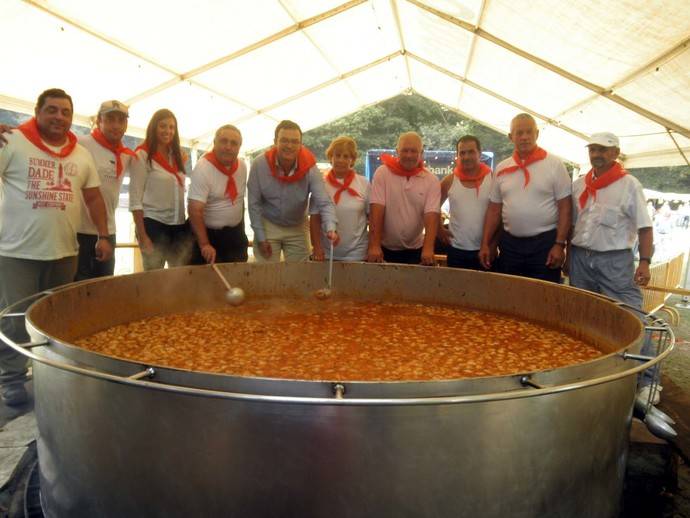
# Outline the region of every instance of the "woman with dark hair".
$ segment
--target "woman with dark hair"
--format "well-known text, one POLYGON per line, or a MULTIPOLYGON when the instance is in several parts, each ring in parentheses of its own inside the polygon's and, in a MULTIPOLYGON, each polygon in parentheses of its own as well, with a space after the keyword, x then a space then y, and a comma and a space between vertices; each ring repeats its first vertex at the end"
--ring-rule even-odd
POLYGON ((185 204, 184 200, 185 184, 184 163, 186 159, 181 150, 176 117, 170 110, 162 109, 155 112, 147 127, 146 140, 135 150, 138 158, 131 164, 130 199, 130 207, 136 227, 136 235, 142 255, 144 270, 162 268, 167 261, 169 267, 188 264, 191 256, 192 242, 188 225, 185 221, 185 204))

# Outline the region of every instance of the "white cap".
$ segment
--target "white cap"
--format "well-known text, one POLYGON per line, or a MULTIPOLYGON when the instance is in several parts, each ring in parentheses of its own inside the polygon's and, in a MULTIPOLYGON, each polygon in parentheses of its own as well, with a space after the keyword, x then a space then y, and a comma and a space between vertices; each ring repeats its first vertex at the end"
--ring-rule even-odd
POLYGON ((617 136, 610 132, 601 132, 599 133, 592 134, 588 141, 587 146, 594 145, 599 145, 605 147, 614 147, 619 148, 620 146, 619 140, 617 136))
POLYGON ((128 116, 128 107, 124 104, 116 100, 110 100, 102 103, 97 114, 100 115, 112 112, 118 112, 122 113, 126 116, 128 116))

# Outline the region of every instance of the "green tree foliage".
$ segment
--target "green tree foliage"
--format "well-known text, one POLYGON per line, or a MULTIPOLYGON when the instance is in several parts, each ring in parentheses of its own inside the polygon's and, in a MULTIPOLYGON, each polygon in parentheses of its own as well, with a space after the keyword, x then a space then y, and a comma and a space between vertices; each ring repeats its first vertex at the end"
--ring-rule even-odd
POLYGON ((480 124, 421 96, 414 95, 400 95, 306 132, 304 136, 304 142, 316 155, 318 160, 326 162, 325 151, 332 139, 345 134, 355 139, 360 150, 360 157, 355 165, 355 170, 364 171, 362 153, 370 149, 383 148, 395 148, 398 135, 407 131, 416 131, 422 135, 426 149, 440 149, 453 150, 458 138, 469 133, 479 137, 485 151, 494 151, 496 163, 512 153, 512 145, 506 136, 480 124))
POLYGON ((690 193, 690 167, 686 166, 677 166, 673 167, 649 168, 631 169, 630 173, 637 177, 645 188, 663 192, 690 193))

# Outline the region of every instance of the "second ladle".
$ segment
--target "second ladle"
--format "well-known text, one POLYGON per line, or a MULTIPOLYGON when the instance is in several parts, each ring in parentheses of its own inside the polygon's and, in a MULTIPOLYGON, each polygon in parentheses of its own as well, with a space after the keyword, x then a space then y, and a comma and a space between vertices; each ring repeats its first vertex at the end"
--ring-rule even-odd
POLYGON ((330 241, 330 247, 329 266, 328 277, 327 288, 319 289, 314 295, 319 299, 324 299, 329 298, 332 294, 332 282, 333 260, 333 243, 334 242, 330 241))
POLYGON ((212 263, 211 265, 216 274, 217 274, 225 286, 226 288, 226 292, 225 296, 227 301, 228 302, 233 305, 240 305, 244 301, 245 295, 244 291, 238 287, 232 287, 224 276, 218 268, 216 264, 212 263))

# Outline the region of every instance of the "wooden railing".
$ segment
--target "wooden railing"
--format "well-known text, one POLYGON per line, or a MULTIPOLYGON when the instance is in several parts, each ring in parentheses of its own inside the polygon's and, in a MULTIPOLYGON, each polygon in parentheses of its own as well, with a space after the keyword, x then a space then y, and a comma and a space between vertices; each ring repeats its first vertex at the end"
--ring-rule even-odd
MULTIPOLYGON (((651 278, 649 284, 653 286, 660 286, 674 288, 679 287, 681 282, 683 266, 685 261, 685 254, 682 253, 666 262, 651 265, 650 270, 651 278)), ((643 290, 643 310, 649 313, 654 313, 662 311, 669 313, 671 315, 671 319, 677 321, 679 318, 678 311, 665 304, 671 295, 671 293, 643 290)))
POLYGON ((127 242, 123 243, 117 242, 116 244, 116 248, 125 248, 132 249, 133 255, 133 273, 143 272, 143 265, 141 253, 137 242, 127 242))

